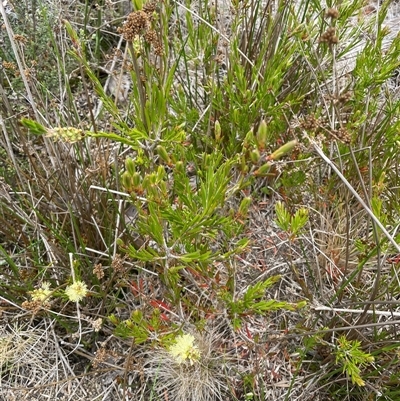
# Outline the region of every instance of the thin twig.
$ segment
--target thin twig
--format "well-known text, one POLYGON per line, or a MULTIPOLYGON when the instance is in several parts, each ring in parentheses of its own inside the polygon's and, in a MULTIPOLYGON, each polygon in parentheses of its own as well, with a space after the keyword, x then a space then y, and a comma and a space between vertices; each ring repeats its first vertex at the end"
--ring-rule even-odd
POLYGON ((312 308, 316 311, 329 311, 341 313, 347 313, 368 314, 372 314, 382 316, 389 316, 400 317, 400 312, 384 311, 367 310, 339 308, 335 308, 324 306, 319 306, 314 308, 312 308))

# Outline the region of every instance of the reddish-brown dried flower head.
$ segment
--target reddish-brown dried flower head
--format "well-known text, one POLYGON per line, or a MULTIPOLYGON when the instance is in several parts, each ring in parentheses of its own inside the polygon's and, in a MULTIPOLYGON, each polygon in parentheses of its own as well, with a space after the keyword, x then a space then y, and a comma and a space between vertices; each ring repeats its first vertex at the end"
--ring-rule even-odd
POLYGON ((133 41, 137 35, 142 34, 146 32, 149 26, 149 18, 147 13, 143 11, 136 11, 129 14, 127 19, 123 27, 119 30, 123 36, 126 41, 133 41))

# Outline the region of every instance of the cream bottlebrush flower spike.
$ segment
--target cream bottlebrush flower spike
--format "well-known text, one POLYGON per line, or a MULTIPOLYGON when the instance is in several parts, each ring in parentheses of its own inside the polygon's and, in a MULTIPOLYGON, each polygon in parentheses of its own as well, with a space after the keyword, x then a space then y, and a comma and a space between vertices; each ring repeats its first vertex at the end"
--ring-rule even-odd
POLYGON ((78 302, 82 300, 87 294, 88 293, 88 289, 86 283, 83 282, 78 280, 71 285, 66 288, 65 293, 68 297, 70 301, 74 301, 78 302))
POLYGON ((200 356, 200 352, 198 348, 194 343, 195 339, 193 335, 189 334, 185 334, 177 337, 176 339, 176 343, 170 347, 169 351, 179 364, 183 363, 188 359, 192 366, 194 362, 199 360, 200 356))
POLYGON ((52 290, 50 290, 50 283, 48 282, 43 282, 40 288, 29 292, 31 296, 33 301, 44 301, 49 297, 52 292, 52 290))

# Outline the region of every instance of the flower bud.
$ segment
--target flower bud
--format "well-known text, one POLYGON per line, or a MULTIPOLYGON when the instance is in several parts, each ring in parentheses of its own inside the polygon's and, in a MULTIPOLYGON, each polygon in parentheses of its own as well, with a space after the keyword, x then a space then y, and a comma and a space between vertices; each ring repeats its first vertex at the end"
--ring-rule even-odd
POLYGON ((122 184, 125 189, 125 190, 129 192, 133 190, 132 178, 128 171, 125 171, 121 176, 121 180, 122 184))
POLYGON ((258 176, 266 176, 270 170, 270 169, 272 165, 271 163, 266 163, 263 165, 253 173, 255 174, 253 175, 258 176))
POLYGON ((131 180, 132 184, 134 188, 139 188, 141 185, 141 177, 139 173, 137 172, 136 172, 132 175, 131 180))
POLYGON ((250 130, 246 135, 243 142, 243 147, 246 149, 250 147, 254 142, 254 135, 252 130, 250 130))
POLYGON ((185 174, 185 169, 182 161, 178 161, 175 165, 176 172, 179 174, 185 174))
POLYGON ((265 121, 266 120, 262 120, 259 126, 256 136, 258 147, 260 150, 264 150, 266 146, 267 140, 267 125, 265 121))
POLYGON ((293 150, 293 149, 297 144, 297 140, 292 140, 282 146, 271 154, 268 158, 270 160, 277 160, 279 159, 288 153, 293 150))
POLYGON ((127 172, 128 170, 129 175, 133 176, 135 172, 136 168, 135 169, 135 164, 132 158, 128 157, 125 161, 125 165, 127 172))
POLYGON ((214 130, 215 140, 218 142, 220 142, 221 138, 221 128, 220 124, 218 120, 215 121, 214 130))
POLYGON ((168 154, 166 150, 162 145, 158 145, 157 147, 157 151, 159 155, 162 159, 163 160, 168 164, 172 163, 171 162, 170 156, 168 154))
POLYGON ((250 153, 250 158, 253 164, 258 164, 258 163, 260 160, 260 153, 258 149, 253 149, 250 153))

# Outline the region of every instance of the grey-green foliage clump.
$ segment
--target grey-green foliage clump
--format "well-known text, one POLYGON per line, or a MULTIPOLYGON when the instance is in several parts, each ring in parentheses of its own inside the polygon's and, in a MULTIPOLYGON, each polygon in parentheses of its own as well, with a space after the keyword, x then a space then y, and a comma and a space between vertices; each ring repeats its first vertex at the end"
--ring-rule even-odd
MULTIPOLYGON (((23 66, 25 73, 33 88, 40 94, 44 94, 47 92, 58 92, 60 83, 60 66, 57 59, 62 55, 58 54, 57 43, 61 38, 59 37, 61 24, 59 5, 43 2, 33 2, 28 4, 17 2, 13 7, 13 14, 8 16, 8 22, 12 30, 14 39, 20 54, 23 56, 23 66)), ((19 94, 23 89, 20 76, 21 72, 17 68, 17 61, 14 55, 9 36, 4 28, 1 34, 4 45, 1 50, 2 59, 10 64, 6 70, 6 74, 8 83, 5 87, 19 94)), ((64 65, 64 72, 68 74, 69 65, 64 65)))

